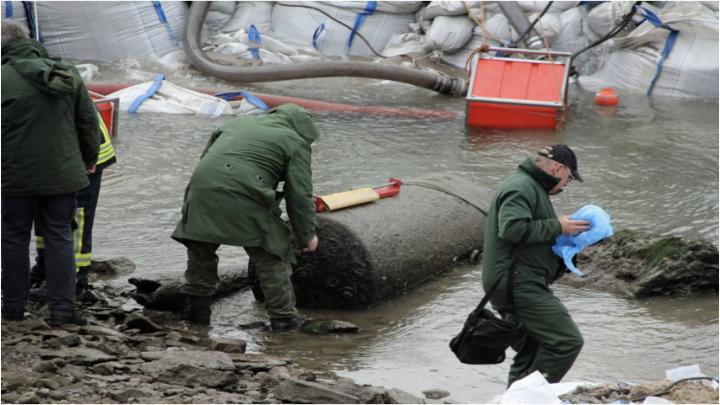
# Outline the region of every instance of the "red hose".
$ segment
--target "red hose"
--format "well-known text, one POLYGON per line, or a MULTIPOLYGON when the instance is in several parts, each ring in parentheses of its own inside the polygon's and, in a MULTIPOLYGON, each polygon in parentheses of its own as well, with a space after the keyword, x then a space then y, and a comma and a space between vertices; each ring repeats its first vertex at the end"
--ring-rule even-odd
MULTIPOLYGON (((293 103, 313 111, 340 112, 347 112, 364 114, 394 116, 416 118, 451 119, 458 118, 461 114, 457 112, 449 111, 414 109, 405 109, 386 107, 356 106, 347 104, 326 102, 299 98, 258 93, 252 93, 272 108, 282 104, 293 103)), ((123 89, 138 83, 118 83, 97 82, 86 84, 88 90, 104 95, 106 95, 123 89)), ((211 89, 193 88, 188 88, 198 92, 212 95, 225 91, 224 89, 211 89)))

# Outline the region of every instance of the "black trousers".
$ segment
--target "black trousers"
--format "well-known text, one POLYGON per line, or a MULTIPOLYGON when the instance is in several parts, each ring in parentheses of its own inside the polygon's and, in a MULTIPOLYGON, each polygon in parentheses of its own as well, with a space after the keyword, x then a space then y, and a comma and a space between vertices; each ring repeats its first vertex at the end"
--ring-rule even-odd
MULTIPOLYGON (((96 172, 88 175, 89 185, 82 189, 76 194, 77 206, 73 224, 73 233, 74 249, 77 271, 77 279, 80 284, 87 285, 92 255, 92 236, 95 214, 101 186, 102 174, 102 170, 97 170, 96 172)), ((37 250, 36 263, 32 270, 34 279, 45 279, 45 269, 44 236, 39 225, 35 227, 37 243, 37 250)))
POLYGON ((75 192, 59 195, 26 197, 2 196, 1 254, 2 264, 2 313, 10 315, 22 315, 26 308, 29 289, 30 273, 29 247, 33 222, 37 224, 45 238, 45 258, 47 269, 48 303, 51 313, 63 316, 74 314, 75 308, 75 285, 76 281, 71 222, 74 214, 76 203, 75 192))

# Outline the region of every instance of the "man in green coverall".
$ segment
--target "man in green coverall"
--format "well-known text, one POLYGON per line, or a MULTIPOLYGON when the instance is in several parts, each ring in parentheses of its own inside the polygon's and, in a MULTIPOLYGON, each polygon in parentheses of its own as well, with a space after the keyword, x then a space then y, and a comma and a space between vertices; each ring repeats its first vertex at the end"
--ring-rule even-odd
POLYGON ((519 249, 517 259, 513 286, 514 302, 514 315, 525 333, 525 337, 512 348, 517 352, 510 370, 508 385, 536 371, 540 371, 550 383, 559 382, 571 367, 583 345, 582 335, 565 307, 548 286, 566 272, 559 257, 550 250, 559 234, 574 235, 589 229, 589 221, 573 220, 566 216, 557 217, 549 196, 559 193, 574 179, 582 181, 577 169, 577 161, 574 153, 567 145, 552 145, 539 150, 536 159, 527 158, 500 186, 495 195, 488 214, 485 233, 482 281, 486 292, 499 278, 501 281, 491 299, 492 306, 502 314, 509 312, 505 288, 508 269, 514 249, 519 249), (520 244, 527 231, 527 240, 520 244))
POLYGON ((207 325, 211 315, 211 297, 218 284, 218 259, 216 252, 220 244, 242 246, 256 265, 258 279, 266 298, 265 305, 274 331, 294 330, 303 325, 304 319, 298 315, 291 277, 291 264, 295 263, 294 251, 290 241, 290 228, 281 218, 280 202, 284 197, 291 226, 297 240, 307 253, 314 251, 317 246, 315 206, 312 197, 311 145, 320 134, 306 111, 295 104, 284 104, 261 116, 239 117, 222 126, 213 133, 186 188, 181 219, 171 237, 187 246, 188 261, 185 277, 184 292, 190 296, 185 313, 186 319, 193 323, 207 325), (285 183, 282 192, 276 190, 281 181, 285 183))

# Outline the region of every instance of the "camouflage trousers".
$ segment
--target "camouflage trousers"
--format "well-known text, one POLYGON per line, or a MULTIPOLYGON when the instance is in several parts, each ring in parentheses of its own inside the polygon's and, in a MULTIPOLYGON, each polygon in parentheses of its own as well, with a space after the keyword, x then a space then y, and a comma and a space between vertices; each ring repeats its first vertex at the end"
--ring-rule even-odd
MULTIPOLYGON (((257 247, 243 247, 255 265, 257 277, 265 297, 265 304, 269 317, 273 318, 297 316, 295 295, 291 281, 291 264, 257 247)), ((208 296, 214 293, 219 283, 218 268, 219 259, 216 252, 220 245, 215 243, 187 240, 182 240, 183 244, 187 247, 188 259, 183 292, 190 295, 201 296, 208 296)))

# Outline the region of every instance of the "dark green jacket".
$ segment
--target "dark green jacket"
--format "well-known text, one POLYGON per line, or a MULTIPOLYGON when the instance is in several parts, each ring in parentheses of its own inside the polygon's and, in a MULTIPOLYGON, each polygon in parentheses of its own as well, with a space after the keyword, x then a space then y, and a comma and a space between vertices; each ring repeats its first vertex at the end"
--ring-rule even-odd
POLYGON ((529 224, 531 229, 528 239, 520 248, 516 268, 516 288, 519 283, 535 283, 542 288, 547 286, 563 273, 560 259, 550 250, 557 236, 561 234, 561 227, 550 200, 548 192, 560 181, 537 167, 531 159, 526 159, 500 186, 495 195, 489 211, 486 224, 483 257, 483 287, 487 291, 498 278, 502 278, 498 290, 493 297, 493 305, 504 302, 504 293, 505 279, 514 247, 519 243, 529 224))
POLYGON ((316 228, 315 206, 312 197, 311 144, 320 134, 307 112, 297 105, 285 104, 261 116, 236 118, 213 133, 186 189, 181 219, 172 235, 176 240, 186 239, 238 246, 259 247, 289 262, 296 261, 290 243, 288 226, 280 218, 280 202, 284 196, 292 229, 301 247, 305 246, 315 234, 316 228), (275 193, 280 182, 284 182, 283 193, 275 193))
POLYGON ((2 48, 2 135, 2 194, 14 196, 54 195, 78 191, 87 185, 86 165, 94 164, 97 160, 101 136, 93 102, 75 68, 49 58, 47 52, 40 43, 31 39, 18 39, 2 48))

